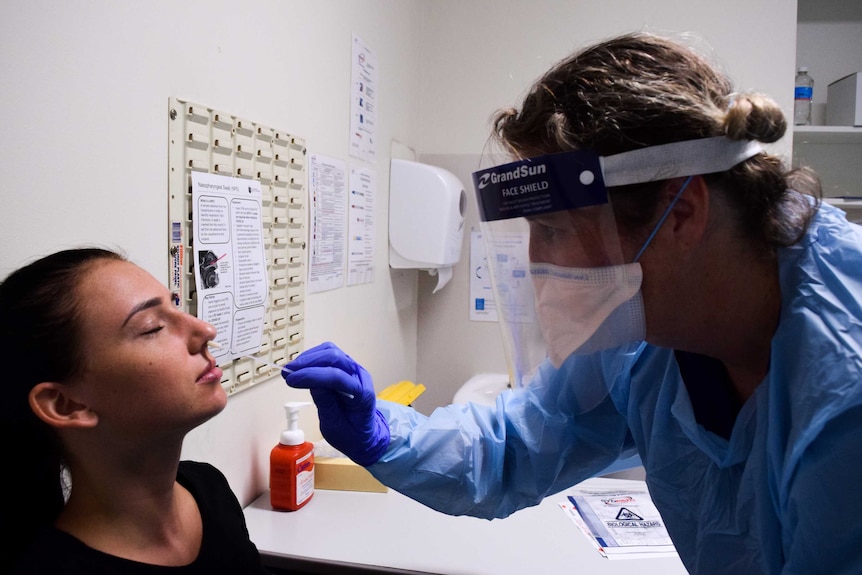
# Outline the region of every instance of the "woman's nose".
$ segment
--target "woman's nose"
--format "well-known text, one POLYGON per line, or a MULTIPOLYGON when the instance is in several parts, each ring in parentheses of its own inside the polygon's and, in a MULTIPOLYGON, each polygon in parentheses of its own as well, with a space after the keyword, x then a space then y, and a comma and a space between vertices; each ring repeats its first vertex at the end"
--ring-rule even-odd
POLYGON ((201 349, 205 347, 207 342, 213 340, 217 334, 217 330, 213 325, 194 316, 189 316, 192 322, 191 331, 191 336, 189 339, 190 351, 197 354, 201 349))

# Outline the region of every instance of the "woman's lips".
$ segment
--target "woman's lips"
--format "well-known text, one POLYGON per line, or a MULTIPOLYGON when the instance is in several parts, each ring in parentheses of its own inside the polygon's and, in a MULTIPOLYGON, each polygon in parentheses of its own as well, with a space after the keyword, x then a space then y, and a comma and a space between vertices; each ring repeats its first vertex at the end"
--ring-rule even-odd
POLYGON ((221 381, 223 375, 223 371, 218 367, 216 365, 212 364, 208 369, 203 372, 196 382, 199 384, 208 384, 221 381))

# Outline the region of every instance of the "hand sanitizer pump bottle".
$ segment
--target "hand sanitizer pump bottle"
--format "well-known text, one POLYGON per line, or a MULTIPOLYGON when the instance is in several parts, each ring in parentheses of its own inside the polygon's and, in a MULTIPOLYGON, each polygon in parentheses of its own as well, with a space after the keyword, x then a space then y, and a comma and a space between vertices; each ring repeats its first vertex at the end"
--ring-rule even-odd
POLYGON ((314 493, 314 456, 312 443, 305 441, 304 432, 298 428, 299 409, 311 404, 308 402, 289 402, 284 404, 288 425, 281 435, 280 441, 272 450, 270 456, 270 495, 271 505, 275 510, 294 511, 308 503, 314 493))

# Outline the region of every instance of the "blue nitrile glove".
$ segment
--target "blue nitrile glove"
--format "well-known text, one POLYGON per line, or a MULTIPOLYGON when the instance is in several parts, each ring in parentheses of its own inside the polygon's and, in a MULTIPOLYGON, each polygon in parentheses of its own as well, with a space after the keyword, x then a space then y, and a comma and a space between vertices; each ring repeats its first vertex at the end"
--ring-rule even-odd
POLYGON ((309 389, 318 410, 321 433, 330 444, 360 465, 367 466, 377 462, 386 450, 390 441, 390 430, 384 417, 376 408, 376 398, 371 377, 365 369, 332 343, 326 342, 306 351, 285 366, 282 375, 290 387, 309 389))

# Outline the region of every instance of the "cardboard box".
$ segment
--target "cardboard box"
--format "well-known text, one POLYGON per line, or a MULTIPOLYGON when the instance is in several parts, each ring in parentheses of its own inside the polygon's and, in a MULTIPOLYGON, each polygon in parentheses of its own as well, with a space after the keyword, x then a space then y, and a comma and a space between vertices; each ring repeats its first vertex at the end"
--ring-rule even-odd
POLYGON ((389 489, 376 479, 363 467, 358 465, 345 457, 315 457, 315 489, 386 493, 389 489))
POLYGON ((829 84, 827 88, 827 124, 834 126, 862 126, 862 73, 858 72, 849 75, 829 84))

